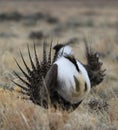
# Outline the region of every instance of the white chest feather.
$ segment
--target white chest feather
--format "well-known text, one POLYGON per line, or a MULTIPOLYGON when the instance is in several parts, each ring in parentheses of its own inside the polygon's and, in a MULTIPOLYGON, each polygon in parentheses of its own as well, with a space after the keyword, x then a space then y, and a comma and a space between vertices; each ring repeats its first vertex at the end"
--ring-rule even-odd
POLYGON ((65 57, 61 57, 61 58, 57 60, 54 64, 57 64, 58 66, 58 85, 57 90, 60 95, 68 101, 70 101, 72 103, 76 103, 82 100, 85 96, 90 90, 90 81, 88 77, 88 75, 85 69, 81 64, 82 63, 77 62, 78 67, 79 65, 80 72, 78 72, 74 64, 66 58, 65 57), (77 87, 76 89, 77 85, 75 81, 75 77, 78 80, 79 84, 79 90, 77 91, 78 88, 77 87), (87 89, 85 92, 85 81, 87 85, 87 89))

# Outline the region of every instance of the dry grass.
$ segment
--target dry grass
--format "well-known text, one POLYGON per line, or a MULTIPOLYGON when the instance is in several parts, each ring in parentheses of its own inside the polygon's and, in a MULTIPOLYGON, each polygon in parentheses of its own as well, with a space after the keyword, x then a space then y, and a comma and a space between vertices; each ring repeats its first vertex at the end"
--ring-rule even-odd
MULTIPOLYGON (((117 6, 113 6, 114 4, 108 6, 106 5, 103 9, 94 5, 93 9, 89 6, 80 6, 80 4, 70 3, 60 3, 28 2, 7 2, 1 1, 0 8, 0 13, 6 14, 9 12, 14 12, 16 11, 23 15, 35 14, 36 12, 40 12, 44 14, 47 14, 59 20, 58 23, 50 23, 44 19, 36 21, 22 20, 18 22, 14 21, 8 21, 0 22, 0 60, 1 58, 0 67, 0 130, 24 130, 26 129, 31 130, 93 130, 118 130, 118 108, 117 110, 118 102, 118 29, 118 10, 117 6), (15 63, 13 58, 16 57, 20 62, 19 53, 19 48, 21 49, 25 58, 28 62, 28 56, 27 52, 26 45, 29 42, 32 53, 32 42, 29 38, 29 36, 32 31, 35 32, 36 31, 42 32, 49 42, 52 38, 55 45, 57 41, 66 43, 67 42, 73 41, 72 45, 74 49, 76 57, 81 60, 85 62, 84 51, 83 38, 85 37, 89 40, 90 45, 100 52, 101 59, 104 63, 104 68, 108 69, 107 70, 106 75, 104 82, 92 90, 88 96, 78 108, 72 113, 64 112, 60 110, 55 111, 52 107, 48 110, 43 109, 39 106, 35 105, 30 101, 22 98, 22 94, 18 93, 19 89, 12 83, 10 79, 19 80, 14 77, 13 72, 14 70, 18 72, 18 69, 15 63)), ((36 48, 40 58, 41 56, 41 44, 36 43, 36 48)))

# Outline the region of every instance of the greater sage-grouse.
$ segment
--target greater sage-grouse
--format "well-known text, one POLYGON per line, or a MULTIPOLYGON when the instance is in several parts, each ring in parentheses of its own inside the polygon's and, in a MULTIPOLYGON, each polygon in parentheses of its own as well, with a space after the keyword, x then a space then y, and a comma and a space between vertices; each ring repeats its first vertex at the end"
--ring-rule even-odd
POLYGON ((13 82, 22 89, 22 93, 28 95, 30 98, 34 103, 44 107, 44 108, 48 108, 50 104, 52 107, 56 108, 61 108, 64 110, 71 111, 77 108, 81 102, 82 102, 86 95, 90 92, 91 88, 97 85, 103 81, 105 74, 104 75, 105 70, 102 69, 102 64, 99 60, 99 56, 97 52, 93 52, 91 48, 89 48, 87 44, 85 44, 86 50, 87 65, 82 64, 79 60, 75 59, 73 51, 71 46, 69 45, 58 44, 53 48, 55 51, 53 58, 51 53, 52 51, 52 43, 50 44, 50 48, 48 53, 47 55, 46 44, 44 41, 43 46, 43 52, 42 61, 39 61, 36 50, 35 43, 34 46, 34 51, 35 61, 32 60, 31 54, 28 45, 28 52, 29 58, 32 68, 29 68, 21 52, 20 53, 23 62, 26 68, 26 71, 22 69, 17 60, 16 61, 15 59, 16 63, 26 79, 26 80, 20 76, 15 72, 14 72, 17 78, 18 78, 22 81, 22 85, 14 81, 13 82))

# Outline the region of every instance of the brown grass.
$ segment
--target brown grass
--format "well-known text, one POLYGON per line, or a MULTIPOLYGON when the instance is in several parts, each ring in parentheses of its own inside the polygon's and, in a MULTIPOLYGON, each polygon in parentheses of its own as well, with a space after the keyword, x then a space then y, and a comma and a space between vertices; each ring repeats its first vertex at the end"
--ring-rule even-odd
MULTIPOLYGON (((59 23, 53 24, 48 23, 46 20, 38 21, 35 23, 32 21, 21 20, 20 22, 10 21, 0 22, 0 34, 4 32, 5 35, 0 35, 0 97, 0 129, 3 130, 26 130, 24 129, 33 130, 98 130, 118 130, 118 108, 117 110, 118 102, 118 33, 117 29, 118 25, 118 9, 116 5, 112 4, 112 6, 105 4, 104 8, 96 7, 97 4, 92 7, 70 2, 71 3, 57 3, 31 2, 11 2, 7 1, 8 3, 1 1, 0 4, 0 12, 5 13, 18 11, 23 15, 27 15, 39 12, 50 15, 54 17, 59 19, 59 23), (19 48, 22 50, 23 55, 29 64, 28 55, 26 47, 26 44, 29 43, 32 53, 32 41, 28 38, 31 31, 41 31, 46 36, 49 42, 52 38, 55 45, 57 41, 65 43, 75 38, 75 40, 72 45, 74 49, 75 54, 78 59, 85 62, 84 48, 83 39, 86 37, 90 45, 100 52, 101 58, 107 71, 105 80, 97 87, 92 89, 91 93, 85 99, 82 103, 75 111, 71 113, 65 112, 61 110, 55 110, 52 108, 46 110, 39 106, 35 105, 25 97, 23 99, 22 96, 18 91, 20 91, 11 81, 11 79, 18 81, 14 75, 13 76, 13 71, 19 72, 13 58, 17 58, 21 65, 23 65, 20 59, 19 48), (12 35, 8 37, 10 33, 17 35, 17 37, 13 37, 12 35)), ((37 42, 36 47, 40 58, 42 53, 41 46, 41 42, 39 45, 37 42)))

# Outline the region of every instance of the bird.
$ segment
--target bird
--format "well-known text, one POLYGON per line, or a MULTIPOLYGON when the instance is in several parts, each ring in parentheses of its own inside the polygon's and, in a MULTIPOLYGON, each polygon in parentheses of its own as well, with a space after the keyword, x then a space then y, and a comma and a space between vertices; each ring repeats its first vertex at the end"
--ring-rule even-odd
POLYGON ((75 104, 82 101, 85 96, 86 95, 90 92, 91 86, 90 81, 87 70, 85 68, 79 61, 75 59, 72 48, 68 45, 56 45, 54 48, 56 52, 56 57, 55 61, 46 76, 46 84, 48 88, 55 89, 55 91, 57 91, 59 95, 61 95, 64 99, 72 104, 75 104), (49 80, 51 82, 52 86, 49 84, 49 80), (51 74, 55 71, 57 72, 53 74, 53 75, 51 74), (55 77, 55 82, 54 80, 55 77), (53 83, 54 81, 54 85, 53 83))
POLYGON ((25 85, 22 85, 14 81, 13 82, 22 89, 22 93, 29 96, 33 103, 37 104, 45 108, 49 108, 49 102, 53 107, 57 109, 59 107, 64 110, 71 111, 75 110, 81 103, 84 99, 90 92, 91 89, 99 84, 103 81, 105 74, 106 69, 102 69, 102 65, 103 63, 99 61, 99 55, 90 48, 89 48, 87 43, 85 41, 86 55, 87 62, 88 63, 84 64, 81 62, 76 58, 75 58, 73 49, 70 45, 66 44, 58 44, 53 47, 54 52, 53 59, 52 56, 52 41, 49 48, 49 52, 47 54, 46 45, 45 41, 43 44, 43 52, 42 61, 39 62, 35 45, 34 43, 34 51, 35 61, 32 60, 31 53, 29 47, 27 45, 29 58, 32 68, 29 68, 25 61, 24 56, 23 58, 22 52, 20 52, 21 58, 26 68, 24 71, 15 58, 15 61, 20 70, 23 74, 26 79, 27 80, 25 80, 14 71, 15 76, 21 80, 25 85))

